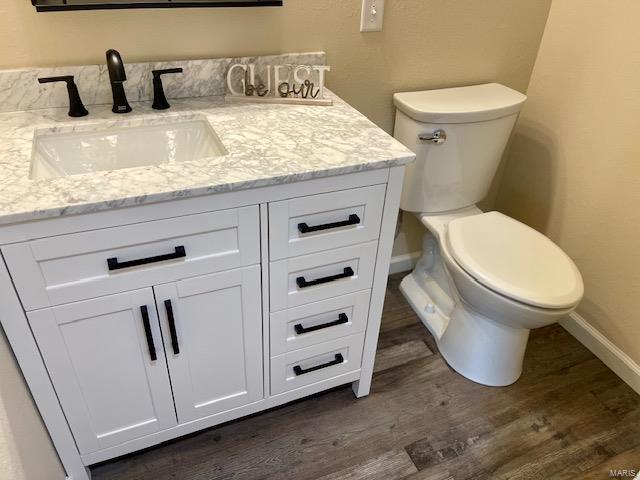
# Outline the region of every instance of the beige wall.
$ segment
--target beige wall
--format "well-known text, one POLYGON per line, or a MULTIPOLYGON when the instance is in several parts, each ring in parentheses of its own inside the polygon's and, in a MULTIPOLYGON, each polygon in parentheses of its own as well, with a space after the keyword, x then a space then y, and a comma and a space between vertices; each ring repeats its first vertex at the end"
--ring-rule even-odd
MULTIPOLYGON (((520 91, 526 90, 551 0, 387 0, 383 33, 359 33, 360 0, 286 0, 284 8, 240 9, 188 9, 80 12, 36 14, 28 0, 0 1, 0 68, 101 63, 106 49, 118 48, 126 61, 194 58, 324 50, 333 69, 328 78, 330 87, 384 129, 391 133, 393 124, 392 93, 396 91, 443 87, 497 80, 520 91)), ((0 476, 10 471, 12 480, 49 480, 60 477, 50 471, 53 457, 12 363, 2 362, 6 372, 0 385, 0 429, 0 476), (19 429, 16 417, 29 425, 19 429)), ((419 250, 422 227, 410 216, 405 222, 405 232, 397 244, 396 253, 419 250)), ((9 356, 6 343, 0 341, 0 360, 9 356)))
POLYGON ((638 249, 640 234, 640 77, 640 3, 635 0, 563 0, 554 2, 528 91, 529 98, 516 129, 498 199, 498 208, 548 234, 575 260, 584 277, 586 294, 578 312, 634 360, 640 364, 640 255, 638 249))

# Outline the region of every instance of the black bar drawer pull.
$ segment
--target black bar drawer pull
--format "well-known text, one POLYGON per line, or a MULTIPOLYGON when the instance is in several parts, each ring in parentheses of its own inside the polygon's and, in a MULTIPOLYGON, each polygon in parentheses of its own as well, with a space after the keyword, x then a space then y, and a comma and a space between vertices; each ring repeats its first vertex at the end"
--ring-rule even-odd
POLYGON ((186 251, 184 246, 176 246, 173 253, 160 255, 152 257, 122 262, 118 261, 117 257, 107 259, 108 267, 109 271, 117 270, 127 268, 170 260, 182 258, 186 257, 186 251))
POLYGON ((322 369, 332 366, 338 365, 344 363, 344 358, 342 354, 338 353, 339 354, 335 354, 335 359, 327 363, 304 369, 298 365, 294 366, 293 370, 296 376, 298 376, 316 371, 322 369))
POLYGON ((174 354, 177 355, 180 353, 179 344, 177 336, 175 321, 171 300, 165 300, 164 302, 165 308, 167 315, 169 326, 170 333, 172 346, 174 354))
POLYGON ((350 267, 345 267, 343 273, 331 276, 324 277, 314 280, 307 280, 303 277, 297 277, 296 282, 299 288, 305 288, 313 286, 331 282, 342 279, 347 278, 354 276, 354 270, 350 267))
POLYGON ((157 357, 153 338, 147 306, 141 306, 140 309, 143 321, 143 324, 150 357, 152 361, 156 361, 157 357))
POLYGON ((322 225, 310 226, 306 223, 299 223, 298 228, 299 232, 303 234, 319 231, 342 227, 347 226, 356 225, 362 222, 357 214, 352 214, 348 216, 348 220, 338 222, 323 224, 322 225))
POLYGON ((340 313, 337 320, 327 323, 310 327, 304 327, 300 324, 296 324, 294 327, 296 334, 299 335, 339 325, 348 323, 349 319, 345 313, 340 313))

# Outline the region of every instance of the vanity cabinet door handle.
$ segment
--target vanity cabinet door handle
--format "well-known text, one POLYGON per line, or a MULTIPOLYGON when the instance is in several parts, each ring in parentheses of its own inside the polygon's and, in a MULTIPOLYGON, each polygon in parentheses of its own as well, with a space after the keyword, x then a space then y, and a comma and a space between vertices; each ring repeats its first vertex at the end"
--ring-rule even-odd
POLYGON ((300 335, 328 328, 339 325, 348 323, 349 319, 345 313, 340 313, 337 320, 323 324, 305 328, 302 324, 296 324, 294 327, 296 334, 300 335))
POLYGON ((319 231, 348 226, 360 224, 361 220, 357 214, 350 214, 348 220, 343 221, 313 226, 310 226, 306 223, 299 223, 298 228, 299 232, 303 234, 319 231))
POLYGON ((352 277, 354 276, 354 270, 350 267, 345 267, 343 273, 331 276, 323 277, 318 279, 312 280, 307 280, 303 277, 297 277, 296 280, 297 286, 300 288, 305 288, 313 286, 331 282, 341 279, 352 277))
POLYGON ((144 329, 150 357, 152 361, 156 361, 157 357, 149 318, 148 309, 146 305, 140 307, 141 314, 142 316, 144 329))
POLYGON ((177 355, 180 353, 179 343, 178 341, 176 328, 174 315, 171 300, 165 300, 164 302, 165 308, 167 315, 170 333, 172 346, 174 354, 177 355))
POLYGON ((108 269, 111 271, 134 267, 154 263, 177 259, 186 257, 186 251, 184 246, 176 246, 174 249, 174 253, 160 255, 146 258, 122 262, 118 261, 117 257, 114 257, 107 259, 108 269))
POLYGON ((332 366, 338 365, 344 363, 344 358, 342 354, 338 353, 339 354, 335 354, 335 359, 327 363, 304 369, 298 365, 294 366, 293 370, 296 376, 298 376, 313 372, 322 369, 332 366))

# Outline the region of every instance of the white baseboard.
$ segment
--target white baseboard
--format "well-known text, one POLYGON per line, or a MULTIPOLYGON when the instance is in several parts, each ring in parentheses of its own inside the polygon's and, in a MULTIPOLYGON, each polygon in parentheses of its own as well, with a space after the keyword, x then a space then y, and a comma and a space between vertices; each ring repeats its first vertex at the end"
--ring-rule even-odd
POLYGON ((566 318, 560 321, 560 325, 564 328, 594 354, 626 383, 640 395, 640 366, 601 333, 587 322, 584 318, 574 311, 566 318))
POLYGON ((408 271, 410 271, 414 268, 415 264, 421 256, 421 252, 412 252, 414 253, 405 254, 392 257, 390 263, 389 272, 390 276, 392 274, 408 271))

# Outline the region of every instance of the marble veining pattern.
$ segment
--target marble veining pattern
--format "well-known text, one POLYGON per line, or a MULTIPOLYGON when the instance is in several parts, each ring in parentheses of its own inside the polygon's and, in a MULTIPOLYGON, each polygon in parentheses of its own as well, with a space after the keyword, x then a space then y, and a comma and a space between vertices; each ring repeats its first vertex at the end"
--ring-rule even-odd
MULTIPOLYGON (((195 60, 185 60, 138 63, 127 63, 126 51, 122 51, 127 77, 124 87, 130 102, 151 101, 153 96, 152 70, 179 67, 184 68, 184 73, 166 75, 162 78, 167 98, 188 98, 223 95, 226 91, 226 72, 230 65, 237 63, 255 63, 259 72, 267 65, 325 65, 326 59, 324 52, 296 53, 255 57, 241 57, 195 60)), ((10 112, 69 106, 65 83, 38 84, 37 78, 66 75, 74 75, 83 102, 86 106, 111 104, 112 100, 111 88, 106 64, 98 65, 0 70, 0 112, 10 112)))
POLYGON ((109 106, 94 106, 89 117, 70 119, 63 108, 0 114, 0 224, 8 224, 170 200, 180 198, 246 189, 405 164, 413 160, 414 154, 328 90, 326 94, 335 100, 332 107, 285 105, 228 104, 219 96, 184 99, 170 99, 173 109, 161 112, 152 110, 148 102, 133 103, 134 113, 120 116, 112 114, 109 106), (196 115, 208 121, 229 153, 225 156, 195 161, 99 172, 49 179, 33 180, 29 179, 34 134, 46 132, 69 132, 118 126, 150 124, 192 118, 196 115))

